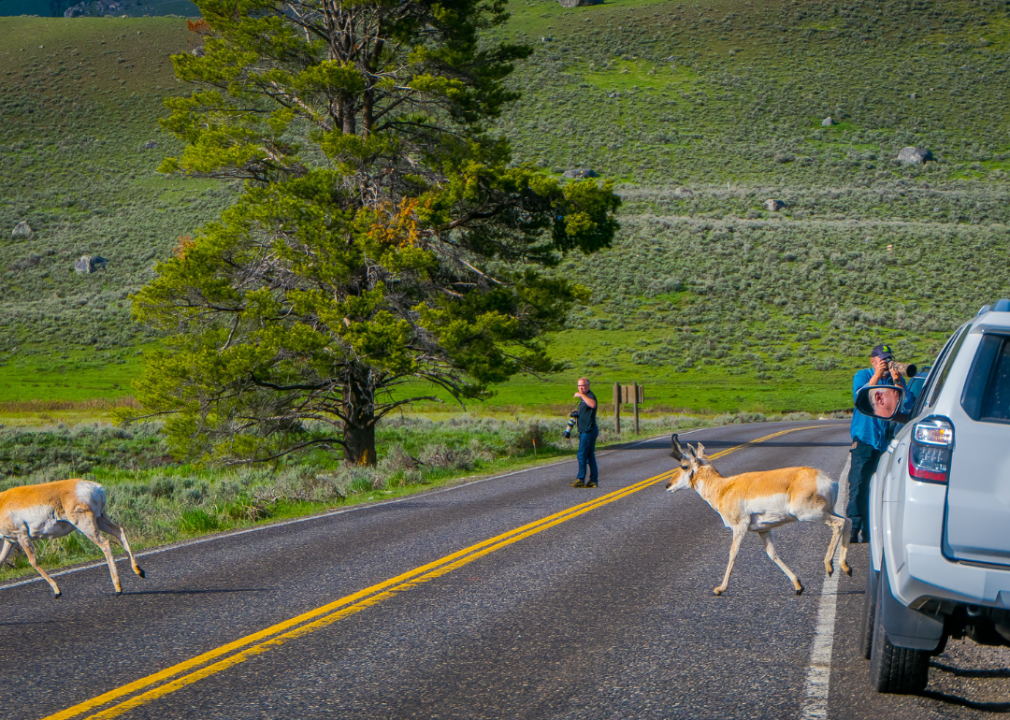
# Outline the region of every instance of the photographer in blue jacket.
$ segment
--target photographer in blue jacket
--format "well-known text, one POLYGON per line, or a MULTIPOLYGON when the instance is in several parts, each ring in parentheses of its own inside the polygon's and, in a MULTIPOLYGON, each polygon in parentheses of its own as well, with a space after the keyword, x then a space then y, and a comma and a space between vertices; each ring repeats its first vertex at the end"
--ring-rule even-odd
MULTIPOLYGON (((851 463, 848 477, 849 493, 847 516, 852 522, 850 543, 869 543, 869 484, 879 459, 890 439, 889 421, 863 414, 854 409, 851 427, 851 463)), ((881 385, 896 386, 906 390, 902 411, 910 413, 914 398, 907 391, 905 381, 900 371, 892 365, 893 354, 889 345, 879 344, 871 352, 871 368, 858 371, 853 378, 852 391, 854 397, 862 387, 881 385)))

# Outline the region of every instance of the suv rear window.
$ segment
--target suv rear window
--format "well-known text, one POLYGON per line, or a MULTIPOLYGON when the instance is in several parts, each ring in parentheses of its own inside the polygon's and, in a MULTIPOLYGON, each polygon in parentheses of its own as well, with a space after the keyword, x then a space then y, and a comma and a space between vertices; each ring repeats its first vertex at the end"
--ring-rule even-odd
POLYGON ((985 334, 976 353, 962 396, 961 404, 968 416, 976 421, 989 422, 1010 423, 1010 337, 996 334, 985 334))
POLYGON ((931 370, 927 378, 925 387, 918 396, 912 413, 913 417, 918 416, 925 406, 932 406, 936 401, 949 372, 954 359, 966 337, 970 323, 961 327, 951 336, 938 357, 936 363, 931 370))

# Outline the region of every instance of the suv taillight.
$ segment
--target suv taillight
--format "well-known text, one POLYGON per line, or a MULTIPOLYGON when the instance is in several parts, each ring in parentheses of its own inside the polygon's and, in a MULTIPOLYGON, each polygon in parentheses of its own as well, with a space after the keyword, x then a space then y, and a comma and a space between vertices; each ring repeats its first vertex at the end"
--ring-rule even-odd
POLYGON ((946 483, 948 479, 954 439, 954 429, 947 419, 931 418, 915 425, 912 434, 912 440, 909 456, 909 473, 913 478, 924 481, 946 483))

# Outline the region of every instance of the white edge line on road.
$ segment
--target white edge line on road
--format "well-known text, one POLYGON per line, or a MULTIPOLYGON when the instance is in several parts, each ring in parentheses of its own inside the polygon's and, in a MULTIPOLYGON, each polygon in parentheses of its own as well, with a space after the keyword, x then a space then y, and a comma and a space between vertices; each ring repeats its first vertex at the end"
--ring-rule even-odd
MULTIPOLYGON (((365 504, 324 513, 236 531, 212 535, 176 544, 172 544, 134 554, 138 558, 145 557, 192 546, 295 524, 328 518, 334 516, 416 499, 420 494, 414 494, 395 499, 365 504)), ((542 469, 567 462, 574 462, 577 458, 561 458, 556 461, 504 474, 487 477, 423 493, 427 497, 494 480, 542 469)), ((99 562, 50 573, 53 578, 107 566, 103 560, 99 562)), ((33 583, 42 582, 42 578, 38 576, 0 586, 0 592, 33 583)), ((628 445, 631 447, 653 441, 666 435, 659 435, 628 445)), ((116 563, 129 560, 125 554, 115 558, 116 563)), ((598 454, 601 456, 614 451, 606 450, 598 454)), ((699 428, 688 432, 696 432, 705 428, 699 428)))
MULTIPOLYGON (((826 720, 828 713, 828 705, 831 664, 837 604, 837 591, 838 581, 841 570, 836 565, 836 572, 823 583, 809 667, 807 672, 805 693, 801 708, 800 719, 805 720, 826 720)), ((839 494, 834 510, 844 518, 848 495, 848 484, 847 479, 851 457, 846 462, 839 480, 839 494)))

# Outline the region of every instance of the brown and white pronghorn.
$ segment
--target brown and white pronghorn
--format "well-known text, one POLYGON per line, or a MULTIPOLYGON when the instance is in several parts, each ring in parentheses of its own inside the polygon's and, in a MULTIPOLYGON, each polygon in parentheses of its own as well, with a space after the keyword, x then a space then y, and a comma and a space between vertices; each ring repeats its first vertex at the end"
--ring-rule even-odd
POLYGON ((70 479, 54 482, 16 487, 0 493, 0 537, 4 538, 0 553, 0 567, 5 562, 15 542, 24 550, 32 567, 48 582, 57 599, 61 594, 58 584, 38 565, 32 539, 62 537, 77 529, 99 546, 105 556, 117 595, 122 591, 109 540, 99 532, 110 534, 124 549, 128 555, 134 572, 143 579, 146 575, 135 560, 123 529, 105 515, 106 499, 104 488, 97 483, 79 479, 70 479))
POLYGON ((833 513, 839 485, 822 471, 808 467, 796 467, 745 473, 730 477, 723 476, 707 461, 703 444, 681 446, 676 433, 671 438, 672 456, 680 462, 680 474, 667 483, 666 490, 671 493, 681 489, 694 488, 705 501, 719 513, 725 525, 733 531, 729 560, 722 583, 714 589, 714 595, 721 595, 727 588, 731 572, 742 541, 747 531, 757 532, 768 555, 791 580, 798 596, 804 590, 796 576, 777 555, 772 541, 771 532, 773 528, 796 521, 821 521, 832 528, 832 537, 823 563, 828 576, 833 573, 832 558, 841 540, 840 566, 850 576, 852 571, 846 562, 851 521, 833 513))

